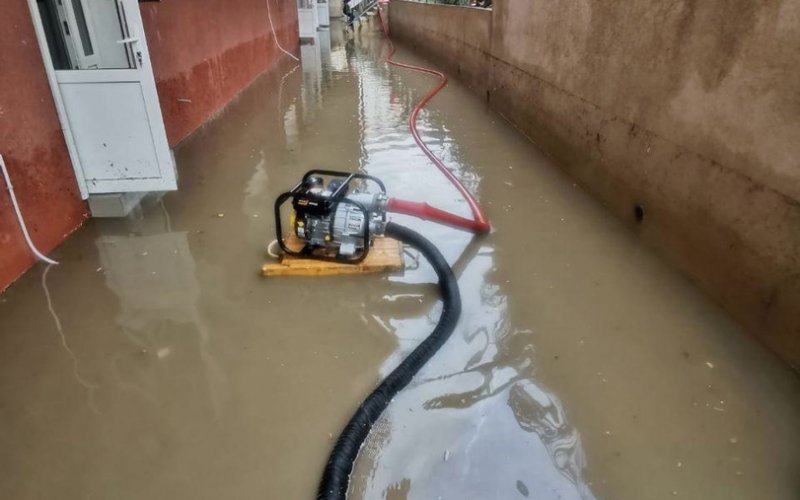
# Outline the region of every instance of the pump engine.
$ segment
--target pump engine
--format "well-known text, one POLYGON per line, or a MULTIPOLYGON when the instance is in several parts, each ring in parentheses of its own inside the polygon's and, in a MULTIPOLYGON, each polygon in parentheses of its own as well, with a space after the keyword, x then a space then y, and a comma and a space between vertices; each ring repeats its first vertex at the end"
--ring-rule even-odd
POLYGON ((366 258, 375 236, 383 234, 387 218, 387 198, 385 186, 379 179, 368 175, 324 170, 313 170, 306 173, 300 183, 291 190, 279 196, 275 202, 276 235, 281 248, 286 254, 328 260, 357 263, 366 258), (281 207, 290 200, 293 211, 289 218, 292 234, 303 244, 300 249, 289 244, 283 230, 281 207))

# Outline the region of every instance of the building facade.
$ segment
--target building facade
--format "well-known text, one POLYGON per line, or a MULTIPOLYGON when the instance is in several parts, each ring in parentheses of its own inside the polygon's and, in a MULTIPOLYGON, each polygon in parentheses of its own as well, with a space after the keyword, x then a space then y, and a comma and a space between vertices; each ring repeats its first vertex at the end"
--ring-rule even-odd
MULTIPOLYGON (((45 253, 52 250, 91 215, 86 199, 110 193, 165 191, 177 188, 171 149, 207 121, 258 76, 282 58, 299 52, 298 14, 294 0, 210 0, 200 3, 189 0, 140 1, 128 0, 11 0, 0 5, 0 149, 33 243, 45 253)), ((0 191, 0 290, 4 289, 36 261, 26 243, 5 184, 0 191)))

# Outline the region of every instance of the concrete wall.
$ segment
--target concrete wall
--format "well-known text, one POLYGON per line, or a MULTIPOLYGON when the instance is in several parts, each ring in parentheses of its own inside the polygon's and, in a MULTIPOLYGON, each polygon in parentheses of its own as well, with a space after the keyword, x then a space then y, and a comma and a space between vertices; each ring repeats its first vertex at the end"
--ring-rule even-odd
POLYGON ((395 1, 391 3, 390 24, 393 36, 422 51, 459 76, 517 126, 639 234, 796 368, 800 366, 800 99, 797 48, 800 43, 800 0, 757 2, 733 0, 682 1, 634 0, 627 2, 568 0, 556 3, 539 0, 506 0, 496 2, 493 11, 395 1))
POLYGON ((275 43, 268 16, 268 4, 280 46, 293 53, 299 53, 299 44, 296 0, 256 0, 170 0, 161 2, 141 3, 141 9, 169 141, 174 146, 227 104, 234 96, 281 57, 286 57, 275 43))
MULTIPOLYGON (((0 153, 4 156, 16 193, 34 242, 42 251, 49 252, 85 219, 87 211, 81 199, 53 101, 27 3, 23 0, 0 2, 0 133, 0 153)), ((35 262, 23 238, 12 207, 5 183, 0 178, 0 292, 35 262)))

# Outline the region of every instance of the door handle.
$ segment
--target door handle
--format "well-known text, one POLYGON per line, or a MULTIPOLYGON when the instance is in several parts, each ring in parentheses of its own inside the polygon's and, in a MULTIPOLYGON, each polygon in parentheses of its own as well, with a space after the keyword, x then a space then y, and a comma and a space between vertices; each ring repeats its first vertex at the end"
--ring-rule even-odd
MULTIPOLYGON (((132 44, 140 42, 140 38, 136 37, 129 37, 117 41, 116 43, 121 45, 125 45, 132 44)), ((142 68, 143 62, 143 55, 140 50, 136 50, 135 55, 138 61, 138 66, 142 68)), ((133 50, 133 47, 130 48, 133 50)))

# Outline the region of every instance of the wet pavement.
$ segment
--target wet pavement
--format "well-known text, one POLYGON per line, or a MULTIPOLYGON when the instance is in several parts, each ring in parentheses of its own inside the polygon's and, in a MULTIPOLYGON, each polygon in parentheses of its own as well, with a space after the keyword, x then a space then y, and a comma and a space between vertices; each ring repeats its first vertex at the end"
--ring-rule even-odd
MULTIPOLYGON (((431 268, 410 258, 405 274, 390 276, 262 279, 258 273, 273 231, 272 200, 311 167, 358 170, 383 178, 392 194, 468 215, 467 205, 417 148, 405 128, 410 107, 428 90, 431 79, 385 65, 388 48, 375 23, 367 23, 348 35, 336 24, 313 45, 303 46, 303 67, 288 60, 257 81, 214 121, 177 149, 181 191, 147 201, 127 220, 91 220, 54 253, 61 266, 34 268, 0 297, 0 499, 311 499, 334 438, 361 399, 432 329, 439 311, 431 268)), ((800 378, 742 330, 560 171, 531 143, 455 81, 424 111, 420 132, 480 199, 495 226, 485 239, 397 216, 432 239, 456 268, 465 310, 452 339, 394 401, 367 441, 354 472, 350 499, 383 499, 797 499, 800 492, 800 378)), ((401 48, 397 60, 421 61, 401 48)))

